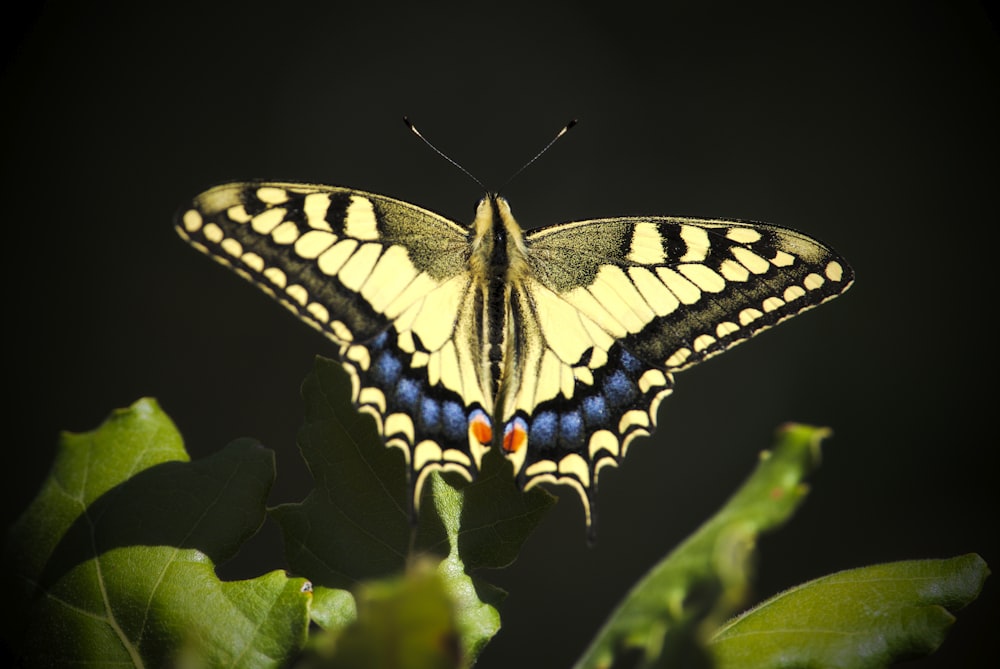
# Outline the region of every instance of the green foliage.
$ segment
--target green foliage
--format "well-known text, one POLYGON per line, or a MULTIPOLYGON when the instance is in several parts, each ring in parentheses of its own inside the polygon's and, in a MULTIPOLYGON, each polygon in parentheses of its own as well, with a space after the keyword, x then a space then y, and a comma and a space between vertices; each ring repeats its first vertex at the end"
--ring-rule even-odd
MULTIPOLYGON (((116 412, 94 432, 64 435, 52 472, 34 501, 8 533, 4 554, 4 640, 30 667, 65 665, 295 667, 305 669, 392 666, 409 669, 470 667, 500 627, 501 591, 482 579, 481 570, 509 565, 554 499, 539 488, 523 494, 514 485, 509 461, 489 453, 474 484, 432 475, 415 519, 409 507, 403 454, 382 444, 371 420, 351 408, 348 379, 336 363, 320 359, 302 388, 307 414, 298 442, 316 483, 303 502, 266 510, 264 504, 274 478, 273 455, 253 442, 241 439, 202 461, 190 462, 175 428, 151 399, 116 412), (276 571, 246 581, 222 582, 214 567, 231 558, 269 514, 282 526, 289 569, 301 578, 276 571)), ((805 476, 818 462, 824 429, 789 425, 748 480, 712 518, 650 571, 623 600, 577 665, 582 668, 621 666, 626 654, 640 667, 769 667, 814 666, 866 669, 931 652, 940 644, 959 609, 976 598, 989 571, 979 556, 895 563, 842 572, 796 587, 727 622, 722 621, 747 603, 756 537, 786 521, 806 496, 805 476)))
POLYGON ((763 454, 755 472, 722 508, 694 534, 673 551, 637 584, 612 615, 577 666, 582 669, 610 666, 616 654, 629 647, 640 650, 646 664, 668 661, 687 667, 690 663, 705 664, 707 660, 696 640, 699 632, 703 635, 742 603, 750 580, 750 557, 759 532, 775 527, 789 518, 807 493, 803 478, 819 462, 819 442, 829 431, 805 426, 790 426, 781 431, 775 450, 763 454))
MULTIPOLYGON (((365 644, 346 639, 375 640, 370 627, 379 616, 407 615, 409 582, 397 583, 399 573, 411 570, 415 562, 423 568, 431 557, 438 562, 436 581, 451 601, 451 622, 458 647, 458 666, 468 666, 499 628, 499 615, 492 605, 499 597, 495 588, 472 577, 480 569, 507 566, 555 498, 539 488, 523 495, 515 486, 508 463, 501 457, 488 459, 478 480, 457 490, 435 474, 423 499, 417 526, 413 527, 408 506, 403 453, 384 446, 370 417, 358 415, 350 403, 348 378, 337 363, 321 358, 302 386, 307 418, 299 437, 300 448, 317 484, 302 503, 282 505, 271 511, 284 533, 288 563, 295 573, 308 574, 314 584, 334 588, 362 588, 367 594, 376 579, 386 579, 388 593, 400 592, 398 598, 378 596, 376 610, 359 600, 357 625, 322 624, 330 637, 317 642, 314 648, 321 655, 333 647, 332 637, 356 650, 365 644)), ((426 587, 427 577, 415 576, 426 587)))
POLYGON ((931 653, 942 643, 955 618, 950 612, 963 608, 977 597, 989 572, 984 561, 977 555, 967 555, 945 560, 923 560, 891 563, 840 572, 793 588, 775 597, 719 628, 709 641, 710 648, 719 669, 790 666, 816 666, 865 669, 888 666, 894 660, 931 653))
POLYGON ((135 666, 280 666, 306 638, 310 595, 307 581, 276 571, 248 581, 223 583, 214 575, 214 565, 231 557, 264 520, 264 502, 274 477, 273 454, 244 439, 199 462, 191 463, 172 424, 152 400, 141 400, 128 409, 115 412, 97 431, 64 435, 52 471, 36 499, 9 532, 4 554, 5 601, 3 630, 11 647, 34 666, 62 666, 84 664, 135 666))

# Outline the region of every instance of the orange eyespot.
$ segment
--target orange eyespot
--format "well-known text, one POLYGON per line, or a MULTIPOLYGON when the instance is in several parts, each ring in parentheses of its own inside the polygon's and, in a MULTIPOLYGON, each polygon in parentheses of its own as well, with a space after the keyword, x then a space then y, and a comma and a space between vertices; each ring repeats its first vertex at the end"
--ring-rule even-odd
POLYGON ((509 453, 514 453, 521 449, 527 442, 527 432, 525 423, 522 419, 518 418, 509 423, 505 431, 503 446, 504 450, 509 453))
POLYGON ((470 424, 469 428, 472 435, 481 445, 489 445, 492 441, 492 429, 489 420, 483 411, 475 411, 470 418, 470 424))

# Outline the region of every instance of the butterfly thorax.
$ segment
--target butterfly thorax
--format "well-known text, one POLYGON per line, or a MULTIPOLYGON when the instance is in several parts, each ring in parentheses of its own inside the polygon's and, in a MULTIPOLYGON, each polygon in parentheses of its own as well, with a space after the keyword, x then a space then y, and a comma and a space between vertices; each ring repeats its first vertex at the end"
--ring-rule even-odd
MULTIPOLYGON (((502 409, 507 391, 514 383, 519 363, 517 359, 518 341, 517 318, 512 312, 512 293, 518 289, 528 269, 523 233, 512 214, 508 203, 504 198, 491 194, 480 201, 471 227, 473 236, 472 251, 469 261, 470 272, 480 298, 477 310, 479 340, 484 348, 483 358, 488 364, 486 384, 494 406, 486 408, 494 426, 503 426, 506 418, 502 409)), ((508 451, 515 450, 516 440, 508 433, 505 445, 505 432, 494 428, 490 446, 503 447, 508 451)))

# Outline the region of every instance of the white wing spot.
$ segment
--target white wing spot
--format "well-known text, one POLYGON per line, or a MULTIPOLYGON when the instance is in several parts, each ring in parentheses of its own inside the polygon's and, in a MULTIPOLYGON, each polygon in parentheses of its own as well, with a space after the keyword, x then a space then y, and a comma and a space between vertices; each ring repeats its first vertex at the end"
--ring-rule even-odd
POLYGON ((638 386, 641 392, 645 393, 649 392, 652 388, 667 386, 667 379, 665 374, 660 370, 655 368, 645 371, 638 381, 638 386))
POLYGON ((609 430, 604 429, 596 431, 590 438, 588 445, 588 453, 592 459, 600 451, 606 451, 617 457, 620 450, 620 443, 616 436, 609 430))
POLYGON ((272 230, 271 236, 275 243, 282 245, 290 245, 300 238, 298 226, 293 221, 285 221, 272 230))
POLYGON ((734 227, 729 229, 726 233, 726 237, 732 241, 743 244, 751 244, 760 240, 761 236, 760 232, 751 228, 734 227))
POLYGON ((281 208, 275 208, 263 212, 252 218, 251 223, 252 229, 259 234, 264 235, 268 235, 285 220, 285 209, 281 208))
POLYGON ((723 277, 707 266, 703 264, 683 264, 678 266, 678 271, 699 287, 702 291, 713 293, 721 292, 725 287, 726 283, 723 277))
POLYGON ((649 269, 642 267, 629 267, 628 273, 633 283, 641 295, 657 316, 664 316, 674 311, 679 305, 679 301, 649 269))
POLYGON ((783 294, 783 298, 786 302, 790 302, 800 298, 806 294, 805 290, 801 287, 797 285, 787 287, 783 294))
POLYGON ((683 256, 678 260, 681 262, 701 262, 705 260, 708 254, 710 248, 710 244, 707 232, 704 228, 688 225, 682 225, 680 229, 680 236, 687 246, 686 251, 683 256))
POLYGON ((736 260, 754 274, 762 274, 768 271, 770 267, 770 263, 760 256, 746 248, 740 247, 733 247, 731 251, 736 260))
POLYGON ((346 234, 360 240, 375 240, 379 238, 373 203, 368 199, 354 194, 346 212, 344 223, 346 234))
POLYGON ((243 204, 239 205, 235 205, 227 209, 226 213, 229 219, 236 223, 243 224, 247 223, 252 218, 248 213, 243 204))
POLYGON ((347 289, 358 292, 370 275, 382 251, 382 246, 378 244, 363 244, 358 250, 344 265, 338 273, 338 277, 347 289))
POLYGON ((700 290, 689 280, 677 272, 667 267, 657 267, 656 272, 667 288, 671 290, 681 303, 686 304, 693 304, 699 300, 701 296, 700 290))
POLYGON ((725 259, 720 263, 719 270, 724 278, 729 281, 736 282, 744 282, 748 280, 750 273, 742 264, 730 259, 725 259))
POLYGON ((740 329, 738 325, 730 321, 723 321, 716 326, 716 333, 718 338, 722 339, 736 332, 740 329))
POLYGON ((695 352, 701 352, 709 347, 717 341, 715 338, 707 334, 703 334, 694 339, 693 346, 695 352))
POLYGON ((204 235, 210 242, 218 244, 225 237, 223 230, 217 225, 213 223, 210 223, 204 226, 203 233, 204 235))
POLYGON ((262 258, 255 253, 249 252, 242 256, 242 261, 253 270, 259 273, 262 273, 264 269, 264 262, 262 258))
POLYGON ((311 193, 304 198, 303 209, 308 225, 315 229, 329 232, 333 232, 329 223, 325 220, 330 204, 330 195, 323 193, 311 193))
POLYGON ((190 209, 184 213, 182 220, 183 228, 189 233, 193 233, 199 230, 203 224, 203 219, 200 213, 194 209, 190 209))
POLYGON ((347 350, 344 357, 356 363, 364 371, 369 370, 371 358, 369 350, 365 347, 361 345, 350 345, 347 350))
POLYGON ((795 261, 795 257, 792 255, 784 251, 778 250, 775 255, 771 260, 772 264, 778 267, 787 267, 793 265, 795 261))
POLYGON ((222 250, 231 256, 238 258, 242 255, 243 251, 242 246, 238 241, 232 238, 227 238, 221 241, 220 246, 222 250))
POLYGON ((621 435, 638 426, 645 428, 650 426, 650 419, 649 415, 645 410, 634 409, 624 413, 619 421, 618 429, 621 435))
POLYGON ((843 278, 843 268, 838 262, 834 261, 827 264, 825 272, 827 278, 834 282, 840 282, 843 278))
POLYGON ((305 306, 308 301, 308 292, 304 287, 298 284, 294 284, 286 287, 285 291, 287 295, 301 306, 305 306))
POLYGON ((742 326, 746 326, 763 316, 762 312, 753 308, 746 308, 741 311, 739 315, 739 321, 742 326))
POLYGON ((295 242, 294 250, 301 257, 307 259, 315 259, 334 244, 338 238, 333 233, 317 230, 310 230, 301 235, 295 242))
POLYGON ((762 304, 764 311, 767 312, 775 311, 781 307, 786 303, 779 298, 773 296, 765 299, 762 304))
POLYGON ((666 366, 673 367, 683 365, 685 361, 689 358, 692 352, 689 348, 684 347, 679 349, 665 361, 666 366))
POLYGON ((314 302, 313 302, 308 305, 307 310, 316 320, 324 324, 329 321, 329 312, 324 305, 314 302))
POLYGON ((353 340, 353 334, 349 328, 341 321, 332 321, 329 326, 334 335, 339 340, 345 342, 353 340))
POLYGON ((317 265, 321 272, 327 275, 332 276, 336 275, 345 262, 348 260, 358 245, 357 241, 353 239, 345 239, 332 247, 319 256, 317 261, 317 265))
POLYGON ((281 204, 289 200, 288 192, 281 188, 273 187, 261 187, 256 191, 256 195, 259 200, 267 204, 274 205, 281 204))
POLYGON ((583 457, 575 453, 571 453, 560 460, 558 467, 559 473, 575 477, 587 488, 590 484, 590 472, 588 463, 583 457))
POLYGON ((804 278, 803 285, 809 290, 815 290, 821 287, 825 282, 823 277, 815 273, 811 273, 804 278))
POLYGON ((280 269, 276 267, 271 267, 263 270, 263 275, 276 286, 280 288, 284 288, 287 282, 287 278, 284 272, 280 269))
POLYGON ((651 222, 639 222, 633 228, 630 251, 626 259, 638 264, 658 264, 663 262, 666 258, 662 243, 662 239, 657 226, 651 222))

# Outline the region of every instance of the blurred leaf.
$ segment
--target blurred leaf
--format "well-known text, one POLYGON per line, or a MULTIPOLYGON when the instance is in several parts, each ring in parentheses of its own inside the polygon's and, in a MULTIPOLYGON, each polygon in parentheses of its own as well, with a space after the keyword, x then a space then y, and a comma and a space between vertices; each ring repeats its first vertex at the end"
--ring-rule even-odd
POLYGON ((313 592, 313 600, 310 612, 311 620, 324 630, 338 630, 354 622, 357 617, 357 606, 353 595, 349 591, 316 586, 313 592))
POLYGON ((427 562, 420 562, 403 576, 365 583, 356 589, 357 611, 356 621, 342 629, 324 635, 296 665, 297 669, 369 669, 373 667, 392 667, 398 669, 456 669, 462 666, 460 646, 452 601, 440 575, 427 562))
POLYGON ((924 560, 890 563, 836 573, 793 588, 776 596, 720 628, 710 640, 710 649, 720 669, 822 666, 837 669, 872 669, 885 667, 893 662, 932 653, 941 644, 955 619, 951 612, 961 609, 977 597, 989 572, 985 562, 977 555, 972 554, 945 560, 924 560))
POLYGON ((711 666, 699 641, 744 601, 750 577, 751 555, 758 533, 779 525, 790 517, 808 491, 802 480, 819 462, 820 441, 828 435, 828 429, 789 424, 780 431, 773 451, 763 453, 758 468, 722 509, 647 574, 633 589, 612 615, 576 666, 582 669, 610 667, 616 656, 627 651, 639 655, 638 666, 711 666))
POLYGON ((115 411, 101 427, 90 433, 64 435, 52 470, 37 498, 9 531, 4 553, 4 592, 10 593, 4 607, 6 640, 27 665, 116 664, 127 666, 218 666, 263 667, 280 665, 305 640, 310 584, 275 572, 248 581, 224 583, 216 578, 213 564, 231 557, 264 520, 264 502, 273 480, 273 454, 250 441, 238 441, 209 458, 191 464, 174 427, 153 400, 140 400, 128 409, 115 411))

